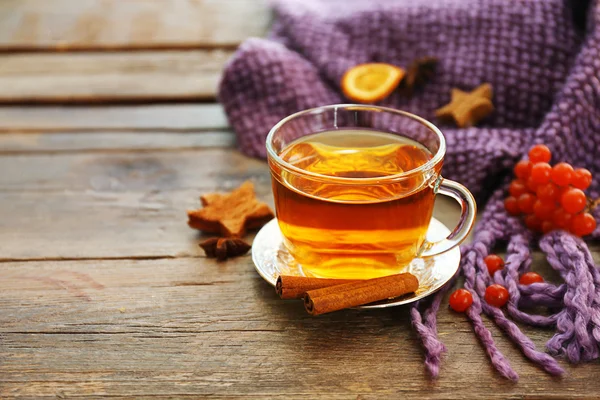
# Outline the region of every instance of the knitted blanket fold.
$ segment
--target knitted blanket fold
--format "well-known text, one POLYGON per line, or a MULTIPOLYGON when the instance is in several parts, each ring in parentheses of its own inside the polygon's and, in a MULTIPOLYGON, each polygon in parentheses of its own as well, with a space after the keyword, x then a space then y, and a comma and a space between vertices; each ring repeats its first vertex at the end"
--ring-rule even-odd
MULTIPOLYGON (((473 243, 462 247, 461 271, 465 287, 475 295, 467 314, 494 367, 505 377, 515 380, 519 378, 495 345, 491 334, 482 322, 481 313, 487 313, 528 358, 555 376, 564 372, 552 356, 564 356, 572 363, 600 358, 600 273, 584 242, 561 230, 544 235, 538 243, 553 268, 563 277, 563 284, 538 283, 528 286, 518 285, 518 277, 531 266, 531 249, 538 241, 517 218, 508 216, 503 206, 510 170, 532 144, 544 143, 553 151, 553 162, 564 161, 590 170, 597 178, 586 193, 593 198, 600 197, 600 94, 600 1, 530 0, 393 0, 296 0, 274 2, 276 16, 268 39, 247 39, 228 63, 219 90, 219 98, 238 137, 239 150, 251 156, 266 157, 265 138, 270 128, 282 118, 300 110, 328 104, 345 103, 338 84, 347 68, 366 62, 384 62, 405 67, 418 57, 433 56, 440 60, 435 77, 410 98, 396 92, 378 104, 412 112, 436 123, 446 136, 448 148, 442 175, 465 184, 485 207, 477 226, 473 243), (457 129, 439 124, 433 111, 448 102, 453 86, 468 91, 484 82, 493 84, 495 113, 477 128, 457 129), (546 346, 548 353, 538 350, 513 321, 557 330, 546 346), (505 310, 492 307, 481 300, 488 284, 499 283, 508 288, 511 297, 505 310), (507 243, 506 267, 490 277, 482 259, 497 245, 507 243), (533 315, 524 311, 531 306, 546 306, 558 311, 551 315, 533 315), (581 26, 574 21, 582 15, 586 17, 581 26)), ((426 366, 433 377, 438 375, 444 346, 437 337, 436 314, 449 284, 426 304, 415 305, 411 311, 413 325, 423 342, 426 366)), ((588 239, 600 239, 600 227, 588 239)), ((600 209, 595 209, 595 218, 600 219, 600 209)))

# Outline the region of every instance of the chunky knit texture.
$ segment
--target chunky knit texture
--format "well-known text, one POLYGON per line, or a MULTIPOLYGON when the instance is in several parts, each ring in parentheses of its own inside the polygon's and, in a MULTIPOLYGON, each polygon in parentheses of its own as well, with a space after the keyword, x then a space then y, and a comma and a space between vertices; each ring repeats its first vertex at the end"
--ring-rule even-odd
MULTIPOLYGON (((600 357, 600 274, 584 242, 560 230, 541 237, 539 245, 549 262, 564 280, 564 284, 538 283, 527 286, 519 285, 518 276, 531 268, 531 249, 539 238, 532 235, 518 219, 508 216, 503 207, 510 170, 532 144, 543 142, 551 148, 554 159, 590 169, 597 178, 587 194, 596 199, 600 192, 600 1, 541 0, 392 0, 367 1, 357 0, 297 0, 274 3, 276 16, 269 39, 250 39, 240 46, 225 71, 218 95, 238 136, 239 149, 251 156, 265 157, 265 138, 270 128, 283 117, 300 110, 327 104, 345 103, 338 84, 347 68, 363 62, 385 62, 404 67, 419 57, 434 56, 441 60, 435 77, 409 99, 396 92, 379 104, 406 110, 434 121, 434 110, 448 102, 452 86, 467 90, 489 81, 494 89, 495 113, 477 128, 459 129, 440 125, 447 139, 448 148, 443 175, 466 184, 485 208, 476 229, 473 243, 462 248, 461 272, 466 286, 474 295, 474 302, 466 314, 496 370, 513 381, 519 377, 498 349, 480 314, 486 313, 522 351, 525 356, 553 376, 564 372, 551 355, 560 355, 575 363, 600 357), (556 329, 556 334, 546 345, 549 354, 539 350, 513 321, 556 329), (487 285, 498 282, 509 289, 510 301, 504 310, 491 307, 482 299, 487 285), (503 242, 507 244, 507 267, 490 277, 482 259, 503 242), (529 307, 547 306, 554 314, 536 315, 526 312, 529 307)), ((451 283, 425 304, 417 304, 411 311, 412 323, 424 344, 426 369, 437 377, 445 347, 437 337, 436 314, 451 283)), ((600 238, 600 229, 596 229, 590 240, 600 238)))

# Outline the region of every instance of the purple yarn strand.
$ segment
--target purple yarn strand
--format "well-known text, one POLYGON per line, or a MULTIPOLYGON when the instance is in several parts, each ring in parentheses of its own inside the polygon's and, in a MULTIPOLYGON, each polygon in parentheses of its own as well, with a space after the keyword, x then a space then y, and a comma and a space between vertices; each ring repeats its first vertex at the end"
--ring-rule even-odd
POLYGON ((519 307, 535 307, 544 306, 550 308, 562 308, 564 305, 564 297, 567 287, 565 284, 557 285, 543 282, 541 283, 536 283, 529 285, 518 285, 520 293, 519 307))
POLYGON ((564 374, 564 370, 563 369, 554 358, 547 354, 536 350, 535 345, 518 327, 515 323, 508 319, 501 310, 497 308, 483 303, 483 311, 489 316, 493 318, 495 322, 511 339, 519 348, 526 357, 538 365, 547 372, 553 375, 558 376, 564 374))
POLYGON ((413 326, 419 335, 425 350, 425 367, 432 378, 438 378, 442 354, 447 351, 446 346, 438 339, 437 322, 437 313, 444 297, 449 290, 454 284, 459 274, 457 273, 452 279, 435 294, 431 303, 427 309, 421 314, 419 310, 420 302, 417 302, 411 309, 411 318, 413 326))
POLYGON ((513 319, 533 326, 544 327, 554 326, 558 315, 553 315, 548 317, 540 315, 532 315, 523 311, 518 308, 521 301, 521 294, 518 282, 520 272, 528 270, 532 261, 529 247, 530 243, 530 235, 516 235, 511 238, 508 246, 505 267, 503 271, 504 279, 502 279, 502 275, 498 273, 496 282, 506 287, 509 293, 509 301, 506 308, 507 312, 513 319))
POLYGON ((437 337, 437 328, 432 329, 429 325, 423 322, 422 317, 417 306, 412 307, 411 314, 412 324, 421 339, 425 352, 425 367, 432 378, 437 378, 439 375, 442 353, 446 352, 446 347, 437 337))
POLYGON ((595 288, 595 294, 592 306, 592 311, 591 320, 593 324, 592 331, 595 340, 600 344, 600 271, 594 261, 591 254, 586 247, 583 252, 585 260, 589 268, 591 273, 594 280, 595 288))
POLYGON ((588 249, 582 241, 564 232, 555 232, 545 237, 540 243, 540 246, 547 256, 548 262, 558 272, 565 281, 567 288, 564 298, 564 308, 559 314, 556 325, 557 333, 547 342, 547 347, 551 354, 564 355, 572 362, 589 361, 598 358, 600 354, 598 338, 598 330, 600 294, 598 281, 595 277, 598 273, 588 249))
POLYGON ((485 327, 481 318, 482 305, 478 293, 474 288, 476 280, 475 273, 475 267, 477 254, 474 250, 466 253, 465 260, 463 263, 462 268, 465 278, 465 288, 471 292, 473 296, 473 303, 467 311, 467 315, 472 322, 475 334, 482 344, 494 368, 503 376, 514 381, 518 381, 518 374, 512 368, 509 362, 496 346, 490 331, 485 327))
MULTIPOLYGON (((562 375, 564 371, 555 360, 547 354, 540 352, 535 349, 535 344, 525 335, 522 332, 515 323, 508 319, 504 314, 501 309, 488 305, 486 302, 482 302, 482 310, 489 316, 493 318, 495 322, 521 350, 525 356, 549 373, 553 375, 562 375)), ((473 246, 477 251, 477 261, 475 265, 476 270, 474 287, 480 297, 483 297, 489 282, 485 280, 490 276, 485 273, 486 266, 483 260, 484 256, 487 255, 487 250, 479 242, 473 246)))

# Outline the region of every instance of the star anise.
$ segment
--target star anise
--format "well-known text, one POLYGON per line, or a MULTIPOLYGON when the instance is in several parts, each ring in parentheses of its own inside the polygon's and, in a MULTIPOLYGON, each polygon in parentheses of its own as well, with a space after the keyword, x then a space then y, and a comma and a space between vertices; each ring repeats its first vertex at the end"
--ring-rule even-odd
POLYGON ((233 237, 235 238, 210 238, 200 243, 199 246, 204 250, 207 257, 210 258, 217 258, 217 260, 222 261, 232 257, 236 257, 247 253, 252 246, 242 239, 233 237))
POLYGON ((434 57, 424 57, 413 61, 409 66, 403 79, 400 84, 400 91, 408 96, 412 95, 415 89, 421 87, 429 80, 430 80, 435 73, 436 67, 438 63, 438 59, 434 57))

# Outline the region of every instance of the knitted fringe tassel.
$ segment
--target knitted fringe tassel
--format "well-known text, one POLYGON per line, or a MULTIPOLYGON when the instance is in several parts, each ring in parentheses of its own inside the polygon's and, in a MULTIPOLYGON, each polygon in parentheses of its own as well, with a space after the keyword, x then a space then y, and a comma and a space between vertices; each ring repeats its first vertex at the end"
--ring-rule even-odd
MULTIPOLYGON (((532 237, 524 231, 511 237, 508 246, 505 268, 490 276, 483 260, 495 242, 493 232, 482 231, 477 234, 477 243, 464 248, 461 269, 465 288, 473 294, 473 304, 467 311, 467 316, 471 320, 475 333, 485 350, 494 368, 503 376, 514 381, 518 380, 518 376, 502 353, 497 348, 490 332, 485 326, 481 317, 482 312, 491 318, 506 334, 528 359, 551 375, 561 375, 565 372, 551 355, 564 356, 573 363, 598 359, 600 355, 600 271, 594 262, 585 242, 565 232, 557 231, 544 236, 540 242, 540 247, 546 255, 549 263, 560 275, 565 283, 558 285, 547 283, 536 283, 529 285, 519 285, 518 280, 520 275, 529 270, 531 263, 530 245, 532 237), (556 333, 546 344, 549 354, 537 350, 534 344, 512 320, 533 326, 556 328, 556 333), (494 283, 501 284, 508 289, 510 298, 505 310, 490 306, 483 299, 486 287, 494 283), (530 314, 521 309, 525 307, 546 307, 557 312, 549 316, 530 314)), ((425 350, 425 367, 433 378, 439 375, 441 360, 445 347, 437 337, 436 314, 446 293, 454 285, 450 283, 442 290, 436 294, 430 306, 421 313, 418 303, 411 311, 412 323, 421 339, 425 350)))

